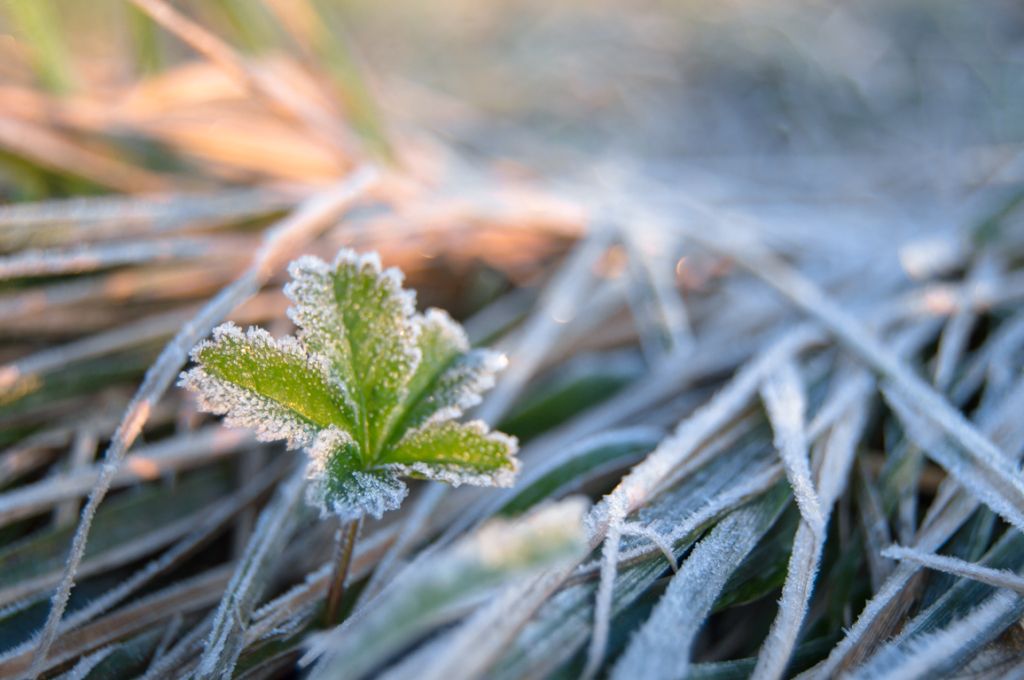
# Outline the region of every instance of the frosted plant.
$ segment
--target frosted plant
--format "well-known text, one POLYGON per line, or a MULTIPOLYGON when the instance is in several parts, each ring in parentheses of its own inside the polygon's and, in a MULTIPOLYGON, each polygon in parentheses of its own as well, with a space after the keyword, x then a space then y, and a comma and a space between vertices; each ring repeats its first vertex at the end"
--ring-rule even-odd
POLYGON ((424 478, 458 484, 511 486, 518 466, 516 438, 490 431, 484 421, 456 422, 466 409, 480 402, 480 393, 494 385, 494 374, 506 365, 504 356, 485 349, 471 349, 461 326, 440 309, 415 314, 415 292, 402 289, 402 273, 394 268, 382 271, 377 253, 359 254, 344 248, 331 265, 307 255, 289 265, 292 280, 283 290, 294 303, 288 314, 300 329, 297 336, 277 340, 258 327, 244 332, 228 322, 214 330, 213 340, 198 344, 191 353, 198 366, 182 374, 180 384, 198 393, 199 408, 224 416, 229 426, 254 428, 261 441, 286 440, 291 448, 304 447, 309 453, 308 501, 347 523, 340 577, 342 582, 359 522, 366 513, 379 518, 383 512, 397 508, 408 492, 402 477, 424 478))

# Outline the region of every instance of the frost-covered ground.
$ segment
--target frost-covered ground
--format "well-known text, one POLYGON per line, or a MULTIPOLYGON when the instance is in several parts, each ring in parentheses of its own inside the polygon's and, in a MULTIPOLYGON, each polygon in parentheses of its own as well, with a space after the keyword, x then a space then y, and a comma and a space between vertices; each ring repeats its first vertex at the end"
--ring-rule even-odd
MULTIPOLYGON (((424 2, 392 4, 359 1, 325 7, 325 22, 344 29, 368 83, 365 93, 332 44, 275 2, 289 36, 262 52, 245 45, 246 24, 188 6, 185 13, 227 39, 195 62, 174 42, 157 74, 137 87, 134 71, 96 68, 97 41, 69 40, 82 62, 77 90, 49 91, 22 38, 0 41, 16 58, 0 63, 0 189, 5 197, 51 199, 0 207, 0 677, 491 678, 1019 678, 1024 557, 1024 432, 1022 223, 1024 14, 1011 2, 661 3, 424 2), (341 247, 379 251, 386 265, 400 265, 423 304, 443 306, 464 321, 470 341, 504 351, 510 364, 471 416, 521 438, 521 477, 509 489, 471 489, 413 482, 403 507, 366 524, 356 547, 343 624, 329 631, 320 625, 337 525, 306 506, 301 458, 199 414, 190 396, 172 388, 193 346, 225 319, 292 334, 281 289, 288 261, 306 252, 330 259, 341 247), (385 130, 399 169, 367 151, 385 130), (367 91, 378 101, 380 118, 357 107, 367 91)), ((195 33, 164 22, 185 43, 195 33)))

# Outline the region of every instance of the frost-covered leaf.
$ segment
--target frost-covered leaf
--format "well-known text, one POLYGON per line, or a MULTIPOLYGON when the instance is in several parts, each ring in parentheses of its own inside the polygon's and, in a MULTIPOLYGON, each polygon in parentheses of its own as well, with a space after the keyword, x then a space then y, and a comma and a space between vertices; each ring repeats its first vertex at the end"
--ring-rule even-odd
MULTIPOLYGON (((771 442, 771 434, 766 424, 755 429, 712 459, 700 473, 688 476, 638 511, 631 519, 665 536, 685 524, 693 529, 674 536, 673 547, 674 559, 679 560, 719 517, 737 508, 743 501, 724 505, 713 499, 732 496, 732 490, 748 476, 757 476, 775 463, 776 454, 771 442), (713 513, 706 512, 706 508, 718 508, 713 513)), ((541 607, 488 676, 494 680, 515 680, 525 677, 578 677, 578 673, 559 676, 551 674, 581 651, 590 634, 593 616, 596 581, 585 580, 564 588, 541 607)), ((612 616, 616 618, 636 603, 669 568, 668 561, 657 548, 652 551, 647 539, 639 536, 625 536, 620 554, 624 559, 638 550, 645 551, 620 567, 613 594, 612 616)))
POLYGON ((351 396, 362 416, 362 431, 352 433, 365 446, 364 456, 372 457, 379 449, 394 420, 396 407, 405 401, 408 394, 408 384, 420 362, 421 352, 417 343, 421 327, 411 319, 415 306, 415 293, 401 288, 403 276, 395 267, 382 271, 377 253, 359 254, 343 248, 330 266, 315 257, 306 256, 293 263, 289 270, 295 280, 285 287, 285 292, 296 304, 289 312, 292 319, 301 329, 300 337, 311 349, 326 359, 339 382, 350 387, 351 396))
POLYGON ((475 420, 464 424, 449 422, 441 424, 430 423, 423 428, 411 431, 381 458, 383 463, 392 464, 404 474, 448 482, 457 486, 462 483, 482 485, 511 486, 519 465, 514 455, 517 449, 516 439, 500 432, 491 432, 484 421, 475 420))
POLYGON ((675 575, 647 621, 631 639, 625 651, 616 661, 610 677, 617 680, 626 678, 656 680, 686 676, 693 641, 730 576, 778 518, 789 499, 789 490, 780 484, 760 498, 729 514, 700 542, 675 575))
POLYGON ((406 485, 398 479, 398 471, 391 467, 368 470, 361 469, 358 445, 347 432, 332 428, 320 433, 310 451, 310 461, 307 472, 312 481, 309 487, 307 497, 310 503, 319 507, 324 511, 336 514, 344 521, 354 520, 365 514, 380 518, 385 511, 398 508, 408 492, 406 485))
POLYGON ((455 359, 469 350, 469 343, 463 328, 442 310, 431 308, 424 315, 415 317, 416 323, 420 326, 419 345, 421 352, 421 361, 409 384, 409 397, 407 406, 413 406, 426 396, 436 379, 455 359))
MULTIPOLYGON (((896 637, 891 640, 891 646, 897 649, 904 649, 915 640, 937 633, 969 615, 993 595, 998 593, 998 589, 985 583, 967 578, 959 580, 926 609, 907 621, 896 637)), ((1024 536, 1012 529, 1002 535, 978 564, 987 569, 1019 573, 1024 565, 1024 536)), ((968 658, 985 645, 984 637, 969 641, 964 638, 958 651, 961 658, 968 658)), ((1014 600, 1005 601, 1007 614, 1024 606, 1024 599, 1019 597, 1014 600)), ((1010 620, 1017 620, 1020 612, 1010 620)))
POLYGON ((915 680, 919 678, 946 677, 969 661, 973 653, 991 642, 1019 619, 1024 607, 1024 601, 1015 594, 1000 590, 978 607, 962 618, 951 623, 943 629, 916 637, 904 642, 891 642, 877 652, 863 665, 847 676, 852 680, 882 679, 889 680, 915 680))
POLYGON ((409 393, 403 416, 395 429, 391 442, 397 441, 407 430, 418 427, 428 420, 438 423, 460 417, 465 411, 481 402, 481 394, 495 385, 494 375, 505 367, 507 361, 503 355, 484 349, 469 350, 469 343, 461 326, 440 309, 429 309, 424 316, 417 319, 422 329, 419 340, 423 358, 409 385, 409 393))
POLYGON ((199 366, 182 376, 181 384, 199 393, 202 409, 228 415, 228 425, 255 427, 263 439, 288 439, 290 444, 309 447, 309 502, 348 521, 369 514, 379 518, 384 511, 397 508, 408 492, 399 475, 470 484, 511 486, 517 467, 517 439, 491 430, 481 420, 463 424, 451 421, 481 400, 480 393, 494 385, 494 373, 504 368, 504 357, 488 350, 471 350, 463 328, 440 309, 415 314, 415 293, 401 289, 402 275, 397 269, 382 270, 378 255, 342 250, 331 265, 308 255, 292 263, 289 269, 294 279, 284 290, 295 304, 288 313, 300 330, 297 338, 274 339, 262 329, 250 329, 246 335, 229 323, 215 330, 213 341, 200 344, 192 354, 199 366))
POLYGON ((291 338, 278 341, 260 328, 250 328, 245 334, 230 322, 215 329, 213 341, 202 342, 192 350, 192 357, 199 365, 183 375, 179 384, 198 393, 200 409, 214 413, 227 415, 226 422, 231 427, 253 427, 261 440, 287 439, 290 446, 309 445, 319 430, 330 426, 351 427, 351 414, 346 412, 342 390, 332 384, 326 374, 326 367, 318 357, 309 355, 301 343, 291 338))

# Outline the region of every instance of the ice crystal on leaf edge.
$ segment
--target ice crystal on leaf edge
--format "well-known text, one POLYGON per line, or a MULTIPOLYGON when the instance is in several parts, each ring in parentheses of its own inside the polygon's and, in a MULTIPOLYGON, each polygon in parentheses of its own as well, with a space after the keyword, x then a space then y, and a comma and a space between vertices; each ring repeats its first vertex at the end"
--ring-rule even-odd
POLYGON ((518 470, 516 438, 490 430, 484 421, 456 422, 494 383, 494 374, 505 367, 506 357, 487 349, 471 349, 463 328, 441 309, 429 309, 423 314, 415 313, 415 292, 402 289, 403 275, 396 267, 382 270, 379 255, 342 249, 330 265, 316 257, 302 256, 288 267, 293 279, 283 290, 294 304, 287 312, 299 329, 297 336, 276 340, 261 328, 240 329, 228 322, 214 330, 213 339, 201 342, 191 352, 197 366, 182 374, 179 384, 197 393, 199 409, 224 416, 228 426, 253 428, 261 441, 286 440, 291 448, 304 447, 309 453, 309 502, 348 521, 366 514, 379 518, 384 511, 397 508, 409 491, 399 477, 416 477, 458 484, 511 486, 518 470))

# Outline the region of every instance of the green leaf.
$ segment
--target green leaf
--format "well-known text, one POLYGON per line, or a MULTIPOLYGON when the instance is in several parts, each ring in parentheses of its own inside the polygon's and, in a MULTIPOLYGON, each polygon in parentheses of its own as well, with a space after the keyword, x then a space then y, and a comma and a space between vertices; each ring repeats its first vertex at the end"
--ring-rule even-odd
POLYGON ((421 327, 411 319, 415 306, 415 294, 400 287, 403 277, 400 271, 393 268, 382 271, 377 253, 360 255, 344 248, 330 266, 317 258, 306 256, 291 264, 289 271, 296 280, 285 286, 285 292, 295 303, 288 314, 301 329, 299 337, 313 352, 323 356, 337 382, 350 386, 349 393, 361 417, 352 436, 362 444, 366 460, 372 460, 380 449, 395 419, 395 410, 408 396, 408 384, 420 362, 421 352, 417 342, 421 327))
POLYGON ((431 308, 424 315, 415 317, 414 321, 421 327, 418 342, 421 352, 421 360, 408 386, 409 393, 407 405, 412 406, 421 401, 431 389, 439 375, 457 358, 469 351, 469 343, 463 328, 441 309, 431 308))
POLYGON ((192 352, 192 358, 201 365, 183 374, 179 384, 199 393, 199 406, 202 410, 227 415, 226 422, 231 427, 254 427, 259 438, 265 441, 287 439, 291 447, 311 444, 318 430, 331 426, 350 427, 351 417, 346 412, 342 387, 332 384, 322 361, 308 355, 302 344, 289 337, 278 342, 261 328, 250 328, 246 334, 229 322, 215 329, 213 342, 202 342, 192 352))
POLYGON ((429 422, 440 423, 460 417, 465 411, 481 402, 481 394, 495 385, 494 375, 506 367, 507 361, 503 355, 486 349, 470 350, 463 328, 441 310, 431 308, 416 320, 422 327, 419 342, 422 353, 422 360, 409 385, 409 394, 404 413, 387 444, 392 445, 408 431, 429 422))
POLYGON ((402 275, 397 269, 382 270, 378 255, 341 250, 331 265, 311 256, 301 257, 288 268, 294 279, 284 290, 294 303, 288 314, 300 329, 297 337, 277 341, 260 328, 244 333, 229 323, 215 330, 213 341, 199 344, 192 354, 199 366, 182 375, 180 384, 199 393, 199 408, 226 415, 228 425, 255 427, 262 440, 281 439, 309 448, 309 502, 348 520, 397 508, 407 493, 401 475, 458 483, 510 486, 517 470, 517 439, 491 430, 482 421, 460 424, 451 421, 481 401, 480 393, 494 385, 494 374, 505 366, 505 357, 488 350, 471 350, 463 328, 440 309, 415 314, 415 293, 401 289, 402 275))
POLYGON ((462 483, 482 485, 511 486, 518 468, 518 460, 513 456, 517 449, 517 439, 499 432, 491 432, 484 421, 477 420, 462 424, 450 422, 441 424, 431 423, 420 429, 410 431, 396 446, 384 454, 381 462, 395 465, 403 474, 451 483, 456 486, 462 483))
POLYGON ((366 513, 379 519, 385 511, 397 509, 408 492, 406 485, 398 479, 398 471, 389 467, 367 470, 361 468, 358 445, 349 434, 336 428, 331 428, 320 433, 310 451, 310 462, 306 472, 313 482, 308 486, 307 498, 310 503, 337 515, 344 521, 356 520, 366 513))

